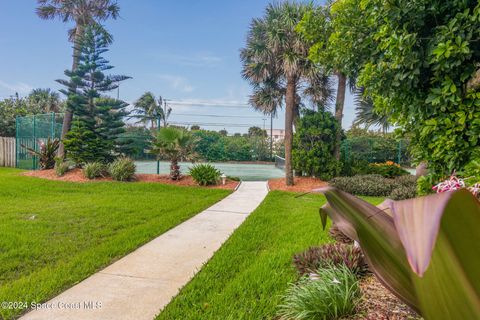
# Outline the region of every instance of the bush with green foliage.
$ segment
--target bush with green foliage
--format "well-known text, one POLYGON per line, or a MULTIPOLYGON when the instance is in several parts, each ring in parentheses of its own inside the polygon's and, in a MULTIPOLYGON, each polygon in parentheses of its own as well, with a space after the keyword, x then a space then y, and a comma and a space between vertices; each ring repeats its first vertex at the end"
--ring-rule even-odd
POLYGON ((55 160, 55 166, 54 168, 57 176, 61 177, 62 176, 67 172, 69 171, 71 166, 71 162, 69 161, 64 161, 64 159, 62 158, 56 157, 55 160))
POLYGON ((330 181, 330 185, 344 191, 355 195, 389 197, 393 197, 397 200, 407 199, 416 196, 416 178, 410 175, 400 176, 393 179, 386 178, 376 174, 371 174, 369 175, 359 175, 351 177, 336 177, 330 181))
POLYGON ((219 182, 221 176, 221 172, 212 165, 210 164, 198 164, 189 169, 189 173, 192 177, 195 182, 202 186, 215 185, 219 182))
POLYGON ((83 172, 86 178, 90 179, 94 179, 100 177, 105 177, 108 173, 107 167, 103 163, 99 162, 91 162, 84 165, 83 172))
POLYGON ((356 276, 345 266, 332 267, 319 269, 314 280, 305 278, 294 284, 288 289, 284 297, 283 302, 279 307, 278 315, 280 319, 285 320, 295 319, 300 320, 323 319, 339 319, 354 314, 356 307, 360 300, 361 296, 360 288, 356 276))
POLYGON ((344 265, 352 272, 356 275, 364 275, 368 270, 368 265, 367 265, 360 248, 352 245, 340 243, 331 243, 316 247, 312 247, 301 253, 294 255, 293 262, 298 272, 302 276, 314 273, 321 268, 325 268, 331 266, 335 267, 344 265))
POLYGON ((335 159, 334 154, 338 124, 331 112, 321 111, 304 110, 302 116, 296 123, 296 131, 294 135, 292 156, 293 158, 293 165, 295 172, 317 177, 323 180, 329 180, 336 176, 340 173, 341 163, 335 159))
POLYGON ((391 161, 388 161, 384 163, 373 163, 369 164, 368 171, 369 174, 378 174, 386 178, 393 178, 408 174, 408 172, 397 164, 391 161))
POLYGON ((393 179, 389 179, 385 178, 380 175, 358 175, 351 177, 336 177, 330 181, 330 185, 339 189, 343 191, 357 195, 372 196, 381 196, 386 197, 390 195, 390 194, 396 186, 393 179))
POLYGON ((136 168, 134 161, 132 159, 125 157, 120 157, 115 160, 111 163, 110 163, 108 167, 108 171, 110 175, 114 180, 119 181, 130 181, 134 179, 136 168))

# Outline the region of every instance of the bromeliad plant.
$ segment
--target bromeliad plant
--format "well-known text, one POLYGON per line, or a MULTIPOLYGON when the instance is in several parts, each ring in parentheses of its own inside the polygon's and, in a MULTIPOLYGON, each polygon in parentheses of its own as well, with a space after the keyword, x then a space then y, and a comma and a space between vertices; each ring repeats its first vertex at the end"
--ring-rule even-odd
POLYGON ((364 253, 370 269, 387 288, 420 314, 427 320, 434 319, 480 319, 480 248, 478 244, 480 240, 480 202, 468 191, 464 189, 396 202, 388 200, 378 208, 349 194, 333 188, 321 189, 329 201, 320 211, 323 225, 326 225, 327 215, 331 218, 337 227, 346 235, 360 244, 364 253))
POLYGON ((60 143, 60 139, 54 139, 48 138, 47 142, 38 139, 39 151, 29 148, 24 145, 21 145, 33 156, 38 157, 39 161, 39 165, 41 170, 53 169, 55 166, 55 159, 60 143))

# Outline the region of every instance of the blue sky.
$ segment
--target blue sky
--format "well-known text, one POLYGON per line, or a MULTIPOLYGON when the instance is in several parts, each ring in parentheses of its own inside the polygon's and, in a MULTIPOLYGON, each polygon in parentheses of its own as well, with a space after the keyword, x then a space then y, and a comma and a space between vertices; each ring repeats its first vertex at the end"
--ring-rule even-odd
MULTIPOLYGON (((239 50, 245 43, 246 34, 252 18, 262 16, 267 0, 204 0, 200 1, 186 0, 167 1, 151 0, 120 0, 121 19, 106 22, 106 27, 113 35, 115 41, 106 57, 115 67, 111 73, 128 75, 134 78, 121 83, 120 98, 131 103, 147 90, 171 100, 192 102, 192 106, 172 104, 173 111, 171 121, 182 123, 201 123, 230 124, 219 126, 200 125, 203 127, 218 130, 225 128, 231 133, 247 131, 246 125, 263 126, 263 115, 247 107, 234 109, 231 105, 247 104, 250 87, 240 76, 241 66, 239 59, 239 50), (228 105, 225 107, 209 107, 196 102, 204 102, 228 105), (241 116, 246 118, 221 116, 241 116)), ((36 0, 0 0, 0 98, 5 98, 17 92, 23 96, 35 87, 59 89, 55 79, 64 78, 63 71, 71 67, 71 44, 67 40, 67 31, 70 26, 58 21, 43 21, 35 15, 36 0)), ((344 127, 348 128, 353 120, 354 112, 352 97, 348 94, 345 109, 344 127)), ((274 128, 284 128, 283 111, 274 121, 274 128)))

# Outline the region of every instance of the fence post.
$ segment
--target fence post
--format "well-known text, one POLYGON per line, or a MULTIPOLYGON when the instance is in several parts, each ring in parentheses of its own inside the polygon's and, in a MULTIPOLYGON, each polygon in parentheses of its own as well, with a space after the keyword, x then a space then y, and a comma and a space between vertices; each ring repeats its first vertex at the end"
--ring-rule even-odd
MULTIPOLYGON (((36 117, 37 116, 33 115, 33 148, 36 152, 37 151, 36 134, 36 117)), ((36 170, 36 156, 34 155, 33 154, 32 159, 33 163, 32 164, 33 170, 36 170)))
POLYGON ((18 145, 19 145, 18 130, 18 122, 19 118, 17 115, 15 118, 15 130, 16 128, 15 135, 15 167, 18 168, 19 166, 18 145))
POLYGON ((52 141, 55 137, 55 113, 53 112, 51 112, 51 139, 52 141))

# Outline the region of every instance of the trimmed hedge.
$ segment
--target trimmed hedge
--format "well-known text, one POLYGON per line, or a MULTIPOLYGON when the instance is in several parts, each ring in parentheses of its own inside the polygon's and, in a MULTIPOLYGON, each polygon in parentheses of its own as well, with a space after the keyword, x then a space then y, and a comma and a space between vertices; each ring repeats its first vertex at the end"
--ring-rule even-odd
POLYGON ((359 196, 374 196, 387 197, 396 200, 400 200, 412 198, 416 196, 416 177, 409 175, 401 176, 394 179, 386 178, 376 174, 370 175, 359 175, 351 177, 336 177, 330 181, 330 185, 348 193, 359 196))

